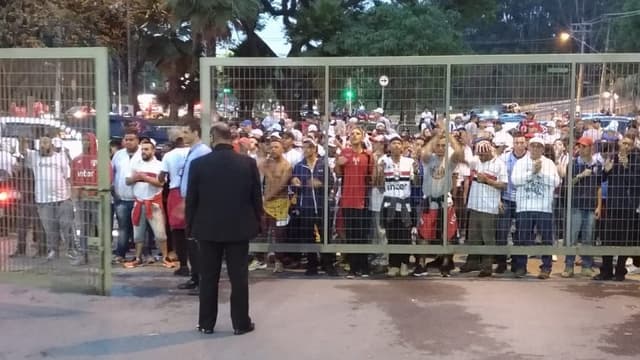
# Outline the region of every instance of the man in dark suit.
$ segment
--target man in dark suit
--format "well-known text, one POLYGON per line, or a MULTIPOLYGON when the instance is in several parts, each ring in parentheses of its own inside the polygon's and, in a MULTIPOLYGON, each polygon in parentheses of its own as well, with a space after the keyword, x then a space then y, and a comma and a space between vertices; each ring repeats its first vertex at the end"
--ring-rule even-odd
POLYGON ((255 160, 247 156, 235 153, 232 146, 232 136, 229 127, 222 123, 216 123, 211 127, 212 152, 193 161, 188 180, 185 215, 190 234, 199 243, 200 259, 200 301, 198 331, 209 334, 213 332, 217 316, 218 298, 218 285, 222 260, 224 255, 231 284, 230 308, 234 334, 239 335, 255 330, 249 315, 248 288, 248 259, 249 241, 257 236, 260 230, 260 221, 263 209, 261 188, 258 169, 255 160))

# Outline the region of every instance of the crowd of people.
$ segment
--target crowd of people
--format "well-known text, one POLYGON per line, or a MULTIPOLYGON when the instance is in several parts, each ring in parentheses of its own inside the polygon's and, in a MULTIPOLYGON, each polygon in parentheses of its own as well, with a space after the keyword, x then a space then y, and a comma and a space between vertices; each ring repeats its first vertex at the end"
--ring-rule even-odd
MULTIPOLYGON (((279 111, 262 118, 229 123, 235 151, 256 160, 261 179, 264 211, 259 240, 271 243, 323 243, 325 221, 329 228, 329 243, 367 244, 441 244, 443 240, 472 245, 522 245, 545 244, 638 246, 640 241, 640 187, 635 180, 640 173, 638 125, 632 122, 623 127, 613 122, 603 129, 597 121, 577 119, 572 130, 566 116, 540 123, 531 112, 515 129, 507 131, 499 119, 481 119, 473 114, 468 120, 445 121, 425 112, 417 133, 397 130, 381 109, 376 109, 372 120, 333 116, 326 122, 314 114, 295 121, 279 111), (569 220, 571 233, 564 234, 569 220)), ((191 161, 212 151, 203 139, 198 119, 186 119, 170 148, 160 153, 153 139, 139 137, 134 129, 128 129, 122 141, 112 141, 112 197, 118 232, 113 261, 129 269, 157 261, 180 276, 190 277, 180 288, 198 292, 198 242, 190 235, 184 212, 191 161), (154 258, 149 250, 153 242, 161 255, 154 258), (133 247, 134 257, 126 258, 133 247)), ((25 168, 33 169, 35 208, 41 220, 47 240, 47 257, 56 258, 60 236, 68 244, 74 264, 86 264, 86 238, 96 231, 97 206, 88 187, 97 185, 95 136, 84 134, 84 155, 72 160, 43 137, 38 151, 23 149, 25 168)), ((428 268, 436 268, 442 276, 448 276, 455 267, 452 255, 437 256, 429 263, 424 255, 351 253, 338 257, 334 254, 255 253, 249 265, 249 271, 269 269, 276 273, 304 266, 308 276, 324 272, 335 277, 344 270, 349 278, 370 276, 373 266, 385 266, 388 276, 426 276, 428 268)), ((468 255, 459 272, 477 272, 482 277, 511 270, 518 278, 528 274, 527 255, 504 256, 468 255)), ((620 254, 614 267, 612 256, 603 256, 599 273, 595 275, 593 258, 566 256, 562 277, 573 277, 578 263, 581 275, 604 280, 625 278, 627 257, 620 254)), ((538 279, 550 278, 553 263, 551 254, 542 256, 538 279)), ((23 254, 25 243, 20 236, 15 256, 23 254)))

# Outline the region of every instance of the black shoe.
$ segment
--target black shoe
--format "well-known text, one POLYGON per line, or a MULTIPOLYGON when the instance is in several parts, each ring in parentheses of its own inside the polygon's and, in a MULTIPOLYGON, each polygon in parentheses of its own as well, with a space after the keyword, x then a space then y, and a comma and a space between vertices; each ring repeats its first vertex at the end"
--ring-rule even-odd
POLYGON ((194 296, 199 296, 200 292, 199 293, 199 288, 197 285, 195 288, 191 289, 189 289, 188 293, 187 291, 187 295, 194 296))
POLYGON ((305 276, 314 276, 318 275, 318 271, 317 268, 308 268, 305 272, 305 276))
POLYGON ((214 333, 214 329, 212 328, 203 328, 199 326, 201 325, 197 325, 196 330, 204 334, 212 334, 214 333))
POLYGON ((183 290, 189 290, 194 289, 198 287, 198 283, 192 279, 191 279, 186 282, 178 285, 177 288, 183 290))
POLYGON ((490 277, 492 276, 492 272, 489 270, 481 270, 478 275, 478 277, 490 277))
POLYGON ((613 280, 619 282, 621 282, 625 280, 625 275, 616 275, 613 280))
POLYGON ((507 268, 507 267, 506 263, 499 263, 494 272, 497 274, 502 274, 506 272, 507 268))
POLYGON ((460 268, 460 273, 466 273, 479 270, 481 269, 477 266, 465 264, 463 264, 460 268))
POLYGON ((428 273, 426 268, 419 264, 415 267, 415 268, 412 274, 415 277, 419 277, 426 276, 428 273))
MULTIPOLYGON (((515 269, 514 273, 516 278, 524 278, 526 276, 527 272, 524 268, 518 268, 520 269, 515 269)), ((512 271, 514 270, 512 266, 512 271)))
POLYGON ((593 280, 600 281, 608 281, 613 279, 613 275, 600 273, 592 278, 593 280))
POLYGON ((427 263, 426 262, 425 268, 439 268, 442 266, 443 262, 443 257, 439 256, 434 259, 434 260, 427 263))
POLYGON ((234 335, 242 335, 251 332, 255 330, 255 325, 254 323, 250 323, 250 325, 245 329, 234 329, 234 335))
POLYGON ((325 271, 327 276, 335 277, 339 276, 339 275, 335 267, 334 266, 330 266, 325 269, 325 271))
POLYGON ((188 267, 184 266, 186 267, 181 267, 174 271, 174 275, 177 276, 181 276, 186 277, 190 275, 190 273, 188 267))

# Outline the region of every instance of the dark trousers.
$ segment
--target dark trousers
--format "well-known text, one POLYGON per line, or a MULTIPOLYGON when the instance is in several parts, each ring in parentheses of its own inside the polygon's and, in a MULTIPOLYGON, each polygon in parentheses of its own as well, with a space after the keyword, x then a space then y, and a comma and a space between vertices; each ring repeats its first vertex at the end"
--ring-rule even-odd
MULTIPOLYGON (((384 223, 389 246, 390 245, 407 245, 411 244, 411 230, 404 225, 399 212, 396 212, 395 218, 390 220, 385 219, 384 223)), ((408 265, 410 254, 389 254, 389 267, 400 267, 402 263, 408 265)))
MULTIPOLYGON (((342 208, 345 226, 347 243, 356 244, 364 244, 368 243, 367 236, 370 222, 367 209, 346 209, 342 208)), ((367 254, 349 254, 348 259, 350 267, 350 273, 355 274, 355 273, 370 274, 368 256, 367 254)))
MULTIPOLYGON (((511 230, 512 220, 516 218, 516 202, 503 199, 502 200, 504 212, 498 216, 496 234, 496 245, 508 245, 508 237, 511 230)), ((497 263, 505 265, 507 261, 507 255, 499 255, 495 257, 497 263)), ((514 243, 518 241, 518 236, 517 221, 516 223, 516 230, 513 235, 513 239, 514 243)))
POLYGON ((199 263, 200 255, 199 257, 200 248, 200 244, 195 239, 191 238, 192 239, 187 239, 188 258, 190 266, 191 280, 196 283, 199 283, 200 278, 199 275, 200 274, 199 267, 199 263))
POLYGON ((234 329, 247 329, 252 321, 249 316, 248 267, 249 242, 225 243, 206 241, 199 241, 200 253, 200 287, 199 324, 202 329, 213 329, 216 323, 218 308, 218 286, 222 262, 224 256, 231 285, 230 304, 232 324, 234 329))
MULTIPOLYGON (((317 215, 313 210, 303 209, 298 217, 297 227, 290 238, 291 242, 304 244, 307 243, 315 243, 315 229, 317 228, 320 233, 321 239, 323 235, 323 226, 322 215, 317 215)), ((332 266, 335 261, 335 254, 331 253, 322 253, 319 261, 317 253, 307 253, 307 269, 316 269, 321 264, 324 270, 326 270, 332 266)))
POLYGON ((187 267, 188 255, 188 250, 187 241, 185 235, 185 229, 175 229, 171 231, 171 240, 173 244, 173 248, 175 251, 179 261, 181 268, 187 267))

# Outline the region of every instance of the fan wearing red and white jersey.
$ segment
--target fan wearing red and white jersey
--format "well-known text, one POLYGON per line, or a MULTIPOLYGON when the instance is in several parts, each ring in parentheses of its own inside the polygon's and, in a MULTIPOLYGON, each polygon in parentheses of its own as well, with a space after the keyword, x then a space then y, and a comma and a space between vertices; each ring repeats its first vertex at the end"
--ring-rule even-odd
MULTIPOLYGON (((418 165, 413 158, 403 156, 403 143, 400 136, 394 134, 389 137, 389 147, 390 155, 385 156, 378 160, 377 183, 384 183, 384 189, 382 209, 383 215, 383 224, 385 228, 389 244, 410 244, 411 234, 411 229, 415 226, 412 214, 411 201, 411 184, 417 177, 418 165)), ((409 254, 390 254, 389 261, 388 276, 408 276, 409 254)))
POLYGON ((140 145, 141 151, 141 158, 132 164, 130 173, 126 178, 126 183, 133 186, 134 204, 133 210, 131 215, 134 229, 134 241, 136 249, 136 257, 133 261, 125 263, 125 267, 130 268, 142 265, 142 253, 147 224, 151 227, 153 233, 163 255, 163 265, 167 267, 173 267, 173 263, 167 259, 167 237, 165 227, 165 221, 162 197, 163 183, 157 178, 162 170, 162 163, 155 158, 155 146, 150 140, 143 140, 140 145))

